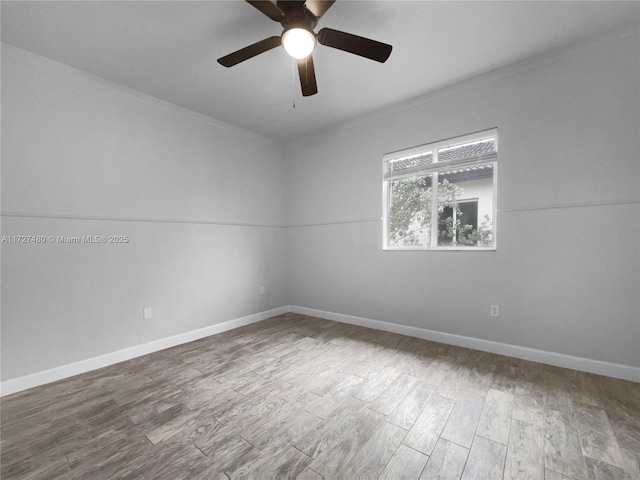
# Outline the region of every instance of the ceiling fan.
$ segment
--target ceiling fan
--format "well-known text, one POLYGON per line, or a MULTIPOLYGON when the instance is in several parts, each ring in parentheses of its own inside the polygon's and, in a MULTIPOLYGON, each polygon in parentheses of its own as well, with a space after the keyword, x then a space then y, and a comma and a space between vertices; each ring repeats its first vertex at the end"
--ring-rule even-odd
POLYGON ((251 58, 281 45, 296 60, 303 96, 309 96, 317 93, 317 88, 312 53, 317 43, 384 63, 391 54, 392 46, 384 43, 329 28, 323 28, 316 34, 313 30, 319 20, 333 4, 336 0, 277 0, 276 4, 269 0, 244 0, 269 18, 280 23, 284 29, 281 35, 267 38, 218 59, 218 63, 226 67, 231 67, 251 58))

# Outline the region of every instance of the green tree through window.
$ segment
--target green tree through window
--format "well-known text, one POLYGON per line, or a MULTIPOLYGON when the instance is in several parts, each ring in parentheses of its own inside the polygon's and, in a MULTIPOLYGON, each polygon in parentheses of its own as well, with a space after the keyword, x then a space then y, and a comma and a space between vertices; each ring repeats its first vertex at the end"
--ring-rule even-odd
POLYGON ((385 248, 427 249, 436 248, 466 248, 471 247, 488 248, 495 247, 494 231, 496 166, 497 162, 497 132, 492 130, 409 149, 385 155, 383 162, 383 181, 385 196, 385 248))

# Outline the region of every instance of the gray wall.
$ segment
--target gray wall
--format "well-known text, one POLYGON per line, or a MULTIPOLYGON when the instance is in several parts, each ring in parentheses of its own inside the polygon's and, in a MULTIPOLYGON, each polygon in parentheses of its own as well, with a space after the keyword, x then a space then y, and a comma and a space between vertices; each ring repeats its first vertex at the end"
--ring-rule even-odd
POLYGON ((283 156, 281 148, 259 138, 44 59, 3 45, 2 62, 2 214, 2 235, 128 235, 129 244, 2 244, 2 380, 7 380, 285 305, 286 299, 283 156), (144 322, 141 310, 151 306, 155 318, 144 322), (266 296, 258 293, 261 285, 266 286, 266 296))
POLYGON ((640 366, 640 253, 639 38, 634 34, 551 59, 522 65, 456 85, 412 103, 282 150, 269 141, 4 45, 2 59, 2 235, 128 235, 128 245, 2 244, 2 381, 7 380, 289 304, 633 366, 640 366), (420 252, 382 251, 382 157, 383 153, 498 126, 500 143, 498 175, 498 249, 494 252, 420 252), (500 304, 500 318, 489 317, 489 304, 500 304), (142 320, 144 306, 153 307, 154 320, 142 320), (258 295, 261 284, 268 288, 265 296, 258 295))
POLYGON ((446 89, 407 106, 286 149, 289 166, 289 304, 626 365, 640 366, 640 326, 639 189, 640 185, 639 110, 640 100, 638 35, 632 34, 552 58, 548 57, 446 89), (384 153, 494 127, 499 129, 497 248, 496 252, 382 251, 382 157, 384 153), (499 304, 501 317, 489 317, 489 304, 499 304))

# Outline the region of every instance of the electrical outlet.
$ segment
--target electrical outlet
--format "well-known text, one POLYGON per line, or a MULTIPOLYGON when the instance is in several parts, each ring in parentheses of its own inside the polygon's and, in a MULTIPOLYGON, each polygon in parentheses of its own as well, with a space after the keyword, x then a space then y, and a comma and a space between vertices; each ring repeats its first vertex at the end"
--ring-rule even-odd
POLYGON ((499 317, 499 306, 497 305, 491 305, 490 308, 490 316, 493 317, 499 317))
POLYGON ((260 288, 260 294, 263 295, 265 294, 265 288, 266 287, 262 286, 260 288))
POLYGON ((152 319, 152 311, 150 307, 145 307, 143 310, 143 316, 144 320, 148 320, 152 319))

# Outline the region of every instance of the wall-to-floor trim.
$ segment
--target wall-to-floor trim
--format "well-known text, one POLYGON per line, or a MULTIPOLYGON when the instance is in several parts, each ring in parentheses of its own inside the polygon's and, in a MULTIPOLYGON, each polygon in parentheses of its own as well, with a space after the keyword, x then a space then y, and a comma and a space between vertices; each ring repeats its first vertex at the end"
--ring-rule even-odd
POLYGON ((287 305, 278 308, 238 318, 210 326, 161 339, 83 360, 70 364, 64 365, 40 372, 0 382, 0 396, 8 395, 90 371, 178 345, 193 341, 219 333, 258 322, 277 315, 289 312, 287 305))
POLYGON ((354 325, 410 336, 441 343, 483 351, 556 366, 632 381, 640 383, 640 368, 626 365, 612 363, 530 348, 459 335, 435 331, 422 328, 391 323, 354 316, 297 306, 289 306, 290 312, 321 318, 354 325))
POLYGON ((5 396, 134 358, 254 323, 289 312, 410 336, 440 343, 463 347, 576 370, 632 381, 640 383, 640 368, 636 367, 546 351, 432 330, 310 308, 289 305, 239 318, 128 348, 6 381, 0 383, 0 396, 5 396))

